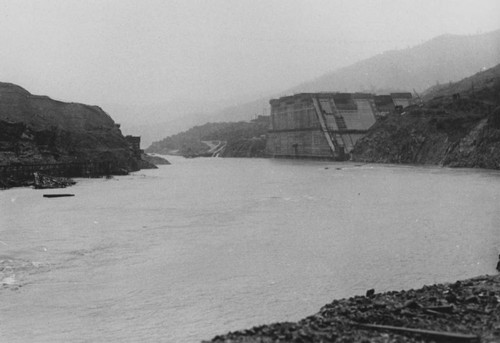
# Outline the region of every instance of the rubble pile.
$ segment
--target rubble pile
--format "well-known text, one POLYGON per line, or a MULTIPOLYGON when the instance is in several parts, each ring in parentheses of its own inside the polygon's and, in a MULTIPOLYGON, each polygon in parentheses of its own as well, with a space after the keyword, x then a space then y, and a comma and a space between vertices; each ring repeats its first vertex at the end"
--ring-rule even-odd
POLYGON ((34 179, 34 188, 39 189, 62 188, 73 185, 77 182, 69 178, 61 177, 57 177, 49 176, 36 172, 33 173, 34 179))
POLYGON ((324 306, 319 312, 296 323, 278 323, 256 327, 245 331, 233 332, 213 338, 210 342, 263 342, 415 342, 500 342, 500 275, 483 276, 450 284, 439 284, 406 291, 395 291, 377 294, 370 289, 365 296, 356 296, 348 299, 336 300, 324 306))

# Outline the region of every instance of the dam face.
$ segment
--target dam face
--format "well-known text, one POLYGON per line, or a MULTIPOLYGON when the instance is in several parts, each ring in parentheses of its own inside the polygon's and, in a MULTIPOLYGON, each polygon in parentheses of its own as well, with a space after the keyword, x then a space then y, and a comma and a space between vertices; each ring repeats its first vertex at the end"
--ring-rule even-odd
POLYGON ((347 159, 355 144, 375 122, 377 118, 401 108, 409 106, 412 102, 412 97, 410 93, 392 93, 388 95, 376 95, 365 93, 301 93, 294 95, 271 100, 271 119, 266 148, 266 154, 271 157, 309 158, 343 160, 347 159))

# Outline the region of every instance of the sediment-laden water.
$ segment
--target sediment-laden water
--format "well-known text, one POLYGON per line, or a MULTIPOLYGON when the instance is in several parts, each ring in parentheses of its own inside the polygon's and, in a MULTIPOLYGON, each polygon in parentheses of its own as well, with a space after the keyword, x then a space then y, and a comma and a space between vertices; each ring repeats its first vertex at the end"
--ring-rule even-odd
POLYGON ((371 287, 379 291, 406 289, 437 282, 444 282, 494 272, 500 245, 500 173, 495 171, 428 168, 303 161, 244 159, 172 159, 172 165, 112 179, 79 179, 77 185, 61 191, 76 194, 70 198, 43 198, 43 194, 62 192, 58 190, 12 189, 0 192, 0 342, 197 342, 221 333, 276 321, 294 321, 313 313, 332 299, 362 294, 371 287))

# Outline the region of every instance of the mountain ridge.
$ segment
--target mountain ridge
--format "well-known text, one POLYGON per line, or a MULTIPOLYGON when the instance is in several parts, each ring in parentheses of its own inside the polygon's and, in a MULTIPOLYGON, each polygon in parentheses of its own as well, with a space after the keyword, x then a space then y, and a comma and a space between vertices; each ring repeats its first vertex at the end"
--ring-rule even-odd
MULTIPOLYGON (((380 94, 401 91, 414 91, 420 92, 434 85, 457 81, 474 74, 482 69, 491 67, 500 62, 500 30, 473 35, 444 34, 409 48, 387 51, 352 64, 326 73, 321 76, 284 90, 266 96, 230 106, 203 116, 199 115, 199 121, 192 125, 201 125, 207 122, 216 122, 250 120, 256 115, 269 114, 269 99, 302 92, 336 91, 367 92, 380 94)), ((160 138, 156 133, 156 140, 160 140, 173 133, 169 132, 160 138)), ((148 134, 149 140, 154 141, 153 135, 148 134)), ((151 130, 158 132, 157 127, 152 126, 151 130)), ((181 122, 177 126, 182 128, 182 119, 177 119, 181 122)), ((146 128, 142 127, 140 132, 147 132, 146 128)), ((165 132, 169 131, 165 124, 165 132)))
POLYGON ((433 85, 436 81, 441 82, 457 81, 473 74, 484 68, 489 68, 500 62, 500 29, 486 33, 477 35, 462 35, 446 34, 435 37, 421 44, 409 48, 397 50, 391 50, 357 62, 349 66, 333 71, 313 80, 299 85, 288 90, 293 92, 332 91, 349 91, 408 90, 415 89, 420 92, 433 85), (394 76, 390 71, 395 71, 402 74, 394 76), (392 75, 387 80, 386 75, 392 75))

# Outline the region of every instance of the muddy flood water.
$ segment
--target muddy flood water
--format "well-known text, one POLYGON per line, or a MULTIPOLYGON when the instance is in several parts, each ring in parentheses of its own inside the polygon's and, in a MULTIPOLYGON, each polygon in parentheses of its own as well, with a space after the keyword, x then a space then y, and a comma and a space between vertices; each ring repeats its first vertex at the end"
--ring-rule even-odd
POLYGON ((0 342, 198 342, 226 332, 278 321, 295 321, 314 313, 331 300, 361 294, 374 287, 377 292, 413 288, 428 284, 494 273, 500 247, 500 173, 495 171, 392 166, 385 165, 261 159, 192 159, 170 158, 172 165, 109 179, 77 179, 77 185, 63 190, 38 190, 23 188, 0 191, 0 342), (42 198, 46 193, 74 193, 71 198, 42 198))

